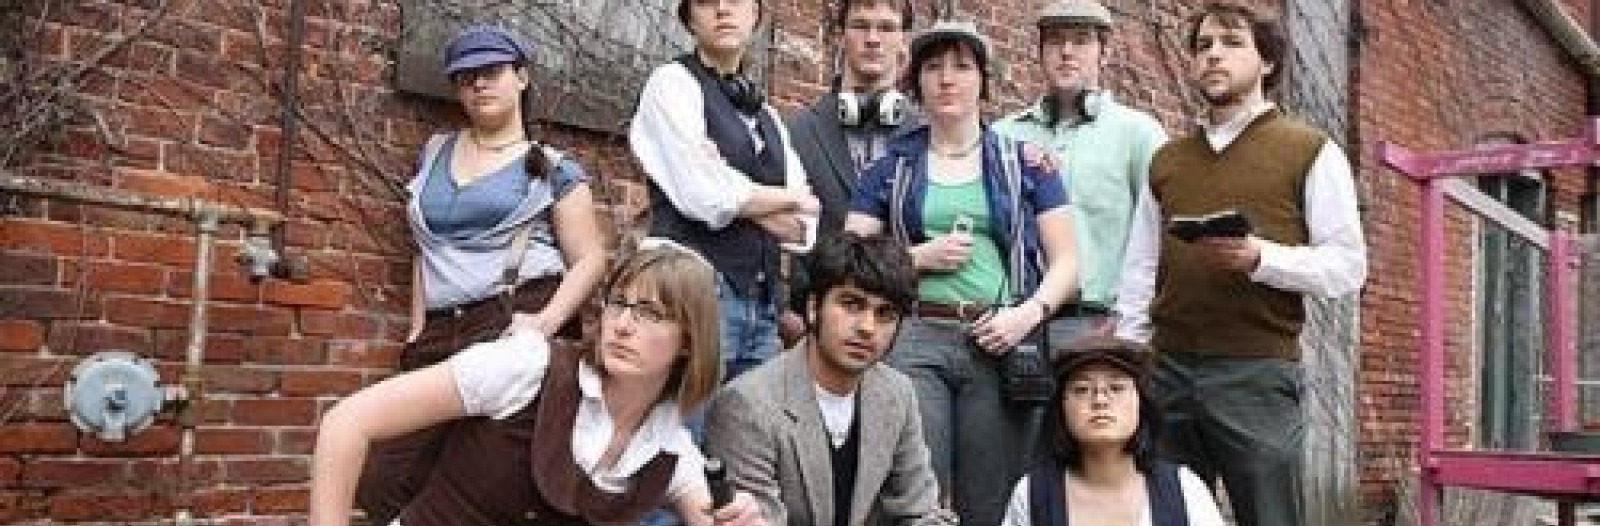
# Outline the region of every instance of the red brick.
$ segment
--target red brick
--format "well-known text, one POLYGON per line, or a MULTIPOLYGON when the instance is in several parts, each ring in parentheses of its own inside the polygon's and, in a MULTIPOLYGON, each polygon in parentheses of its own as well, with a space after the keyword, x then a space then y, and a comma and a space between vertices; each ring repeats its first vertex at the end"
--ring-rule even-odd
POLYGON ((127 462, 108 460, 82 460, 51 458, 36 458, 24 461, 21 478, 21 487, 30 488, 80 488, 114 486, 125 484, 129 479, 129 471, 127 462))
POLYGON ((329 364, 350 367, 366 368, 389 369, 396 367, 403 346, 398 344, 364 343, 358 344, 354 343, 342 344, 330 348, 329 364))
POLYGON ((48 358, 44 357, 10 354, 0 356, 0 380, 5 386, 20 387, 31 387, 43 385, 59 385, 68 378, 77 361, 73 359, 53 357, 48 358))
POLYGON ((274 452, 285 455, 311 455, 315 447, 317 430, 313 429, 285 429, 278 432, 274 452))
POLYGON ((148 299, 142 297, 116 296, 105 299, 106 320, 114 324, 145 328, 182 328, 189 326, 191 315, 190 304, 169 301, 148 299))
POLYGON ((0 427, 0 452, 7 453, 69 453, 77 450, 78 432, 69 424, 61 423, 59 424, 10 424, 0 427))
POLYGON ((151 348, 151 333, 147 329, 119 326, 96 322, 58 322, 51 325, 48 344, 53 352, 60 353, 88 355, 102 351, 120 350, 143 354, 148 353, 151 348))
POLYGON ((237 483, 254 484, 263 484, 307 481, 309 476, 309 462, 302 458, 272 458, 255 460, 229 460, 224 462, 227 480, 237 483))
POLYGON ((0 351, 35 351, 43 344, 44 329, 40 323, 26 320, 0 320, 0 351))
MULTIPOLYGON (((204 373, 208 392, 215 393, 246 394, 263 394, 272 392, 277 388, 278 380, 276 371, 260 368, 217 365, 207 366, 204 373)), ((285 375, 302 373, 306 371, 283 372, 285 375)))
POLYGON ((177 266, 193 266, 196 253, 194 238, 189 236, 182 237, 133 233, 119 233, 111 238, 111 250, 114 258, 122 261, 158 263, 177 266))
POLYGON ((68 224, 5 218, 0 218, 0 248, 60 255, 89 256, 104 256, 107 252, 107 243, 105 237, 86 228, 68 224))
POLYGON ((288 513, 301 513, 309 510, 309 487, 274 487, 258 489, 254 496, 252 509, 259 513, 277 514, 288 513))
POLYGON ((202 116, 199 121, 196 138, 200 143, 222 148, 235 149, 244 149, 249 147, 251 135, 249 127, 235 119, 226 117, 202 116))
POLYGON ((0 523, 11 524, 17 524, 26 521, 41 521, 46 518, 49 505, 45 492, 36 490, 25 490, 19 491, 8 489, 0 491, 0 523))
MULTIPOLYGON (((211 331, 205 335, 202 358, 204 363, 223 363, 232 364, 240 362, 245 356, 243 347, 246 338, 237 334, 211 331)), ((154 331, 153 356, 158 359, 174 361, 186 361, 190 338, 189 330, 185 329, 158 329, 154 331)))
POLYGON ((193 497, 193 503, 199 516, 212 517, 243 514, 249 507, 252 491, 247 489, 211 489, 197 492, 193 497))
MULTIPOLYGON (((17 459, 0 457, 0 487, 11 487, 18 478, 21 471, 21 464, 17 459)), ((5 515, 1 511, 0 516, 5 515)))
POLYGON ((167 271, 162 266, 147 264, 128 263, 109 261, 94 261, 87 263, 87 269, 82 268, 85 264, 80 261, 69 266, 66 274, 68 286, 74 286, 80 282, 85 282, 90 287, 99 291, 141 294, 157 294, 164 290, 167 280, 167 271))
POLYGON ((56 256, 18 252, 0 252, 0 269, 5 269, 5 273, 8 284, 19 285, 32 285, 53 286, 60 282, 58 258, 56 256))
POLYGON ((273 365, 318 365, 327 363, 326 342, 319 338, 289 338, 268 337, 264 338, 249 338, 244 343, 247 360, 253 363, 273 365))
POLYGON ((282 391, 285 396, 345 395, 353 392, 363 386, 363 375, 355 371, 323 370, 293 370, 283 372, 282 391))
POLYGON ((127 436, 123 442, 103 442, 91 434, 85 434, 80 442, 86 454, 103 457, 108 456, 148 456, 174 454, 178 452, 180 436, 179 428, 167 426, 152 426, 134 434, 127 436))
POLYGON ((265 287, 265 301, 272 304, 295 307, 304 307, 324 309, 338 309, 349 305, 352 289, 349 283, 334 281, 320 281, 303 284, 275 280, 267 283, 265 287))
POLYGON ((210 305, 208 325, 213 330, 242 333, 251 336, 285 336, 291 333, 294 316, 288 310, 250 306, 241 306, 219 303, 210 305))
POLYGON ((0 318, 32 318, 32 320, 81 320, 99 318, 99 305, 93 301, 93 293, 82 296, 66 289, 42 288, 24 288, 24 286, 10 286, 0 285, 0 318))
MULTIPOLYGON (((219 268, 208 277, 207 290, 208 299, 215 300, 252 303, 259 300, 261 286, 238 272, 221 272, 219 268)), ((170 282, 168 294, 176 298, 189 298, 192 294, 194 274, 190 271, 173 272, 170 282)), ((230 269, 234 264, 231 259, 215 258, 214 262, 226 262, 230 269)))
MULTIPOLYGON (((214 192, 213 184, 203 178, 180 176, 172 173, 155 170, 124 169, 117 171, 118 186, 125 190, 144 194, 175 197, 206 196, 214 192)), ((190 261, 194 257, 190 254, 190 261)))
POLYGON ((105 521, 109 520, 126 521, 149 518, 155 502, 155 496, 149 492, 127 493, 122 492, 114 493, 68 491, 51 497, 50 517, 60 521, 105 521))
POLYGON ((299 333, 314 336, 326 336, 342 339, 367 339, 379 337, 382 329, 382 322, 376 318, 362 314, 308 310, 299 311, 299 333))
POLYGON ((269 453, 273 450, 271 432, 260 429, 203 427, 196 431, 196 452, 200 454, 243 455, 256 455, 269 453))
POLYGON ((233 402, 230 422, 239 425, 279 426, 309 426, 314 425, 317 413, 316 401, 309 399, 244 399, 233 402))

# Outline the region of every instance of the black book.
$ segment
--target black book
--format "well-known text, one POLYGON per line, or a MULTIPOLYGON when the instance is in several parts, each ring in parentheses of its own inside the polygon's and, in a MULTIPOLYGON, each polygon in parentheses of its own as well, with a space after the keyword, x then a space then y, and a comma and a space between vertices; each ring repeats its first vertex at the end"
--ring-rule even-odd
POLYGON ((1248 218, 1235 209, 1228 209, 1201 215, 1175 216, 1169 220, 1167 232, 1186 242, 1192 242, 1198 239, 1209 237, 1224 237, 1239 238, 1246 237, 1252 233, 1252 227, 1248 218))

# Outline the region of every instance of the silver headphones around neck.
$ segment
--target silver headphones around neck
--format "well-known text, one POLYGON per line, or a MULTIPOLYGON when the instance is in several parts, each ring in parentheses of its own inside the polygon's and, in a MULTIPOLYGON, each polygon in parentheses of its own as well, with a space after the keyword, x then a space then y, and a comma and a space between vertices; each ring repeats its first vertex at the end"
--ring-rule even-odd
POLYGON ((841 91, 837 94, 839 123, 846 127, 857 127, 869 124, 884 127, 897 127, 904 122, 909 112, 909 99, 897 90, 890 89, 871 93, 857 93, 841 91))

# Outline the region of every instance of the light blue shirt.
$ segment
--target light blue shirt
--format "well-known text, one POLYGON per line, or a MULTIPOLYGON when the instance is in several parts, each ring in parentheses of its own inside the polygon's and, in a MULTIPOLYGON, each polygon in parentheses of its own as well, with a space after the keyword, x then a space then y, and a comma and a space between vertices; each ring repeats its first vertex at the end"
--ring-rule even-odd
POLYGON ((1110 93, 1101 91, 1090 96, 1086 104, 1093 120, 1067 119, 1050 126, 1041 105, 1037 104, 995 123, 992 128, 1001 135, 1049 148, 1061 164, 1061 172, 1067 176, 1067 193, 1072 211, 1080 278, 1080 303, 1109 308, 1114 304, 1123 266, 1125 249, 1140 188, 1145 186, 1151 160, 1157 148, 1167 141, 1167 135, 1159 122, 1147 113, 1129 108, 1115 101, 1110 93))
MULTIPOLYGON (((430 310, 462 305, 492 296, 500 290, 514 234, 524 227, 531 228, 530 240, 520 262, 516 263, 519 283, 531 279, 562 274, 565 270, 564 260, 554 237, 551 207, 585 178, 580 166, 568 156, 552 148, 541 146, 554 166, 548 177, 535 179, 523 173, 498 174, 487 177, 505 177, 499 182, 522 185, 520 196, 509 210, 464 211, 447 203, 424 203, 434 199, 454 199, 447 162, 437 171, 434 166, 448 153, 450 136, 440 134, 429 141, 415 177, 409 185, 408 220, 418 246, 416 265, 420 266, 425 308, 430 310), (436 191, 427 190, 431 180, 436 191)), ((505 203, 490 205, 499 199, 479 196, 476 205, 490 208, 503 207, 505 203)), ((520 172, 523 158, 519 157, 505 168, 520 172)))

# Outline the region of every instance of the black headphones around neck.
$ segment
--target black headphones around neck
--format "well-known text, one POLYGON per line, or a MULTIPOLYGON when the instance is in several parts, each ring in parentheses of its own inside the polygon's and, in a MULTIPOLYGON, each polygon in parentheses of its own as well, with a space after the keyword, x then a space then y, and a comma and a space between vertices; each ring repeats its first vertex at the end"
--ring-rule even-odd
POLYGON ((714 80, 719 90, 727 97, 737 110, 749 117, 756 117, 762 109, 765 103, 765 93, 761 86, 743 74, 743 70, 730 74, 723 74, 711 68, 702 61, 698 53, 691 52, 687 54, 687 60, 692 61, 692 67, 698 68, 714 80))
POLYGON ((900 126, 905 120, 909 107, 909 99, 903 94, 893 88, 885 90, 867 93, 860 93, 841 91, 837 92, 838 108, 838 118, 841 125, 850 128, 872 125, 891 128, 900 126))
MULTIPOLYGON (((1086 124, 1094 121, 1098 115, 1100 104, 1091 104, 1090 97, 1094 96, 1099 91, 1094 89, 1079 90, 1073 102, 1078 112, 1082 117, 1082 123, 1086 124)), ((1047 126, 1053 127, 1060 123, 1063 117, 1059 109, 1057 92, 1051 91, 1044 96, 1041 103, 1047 126)))

